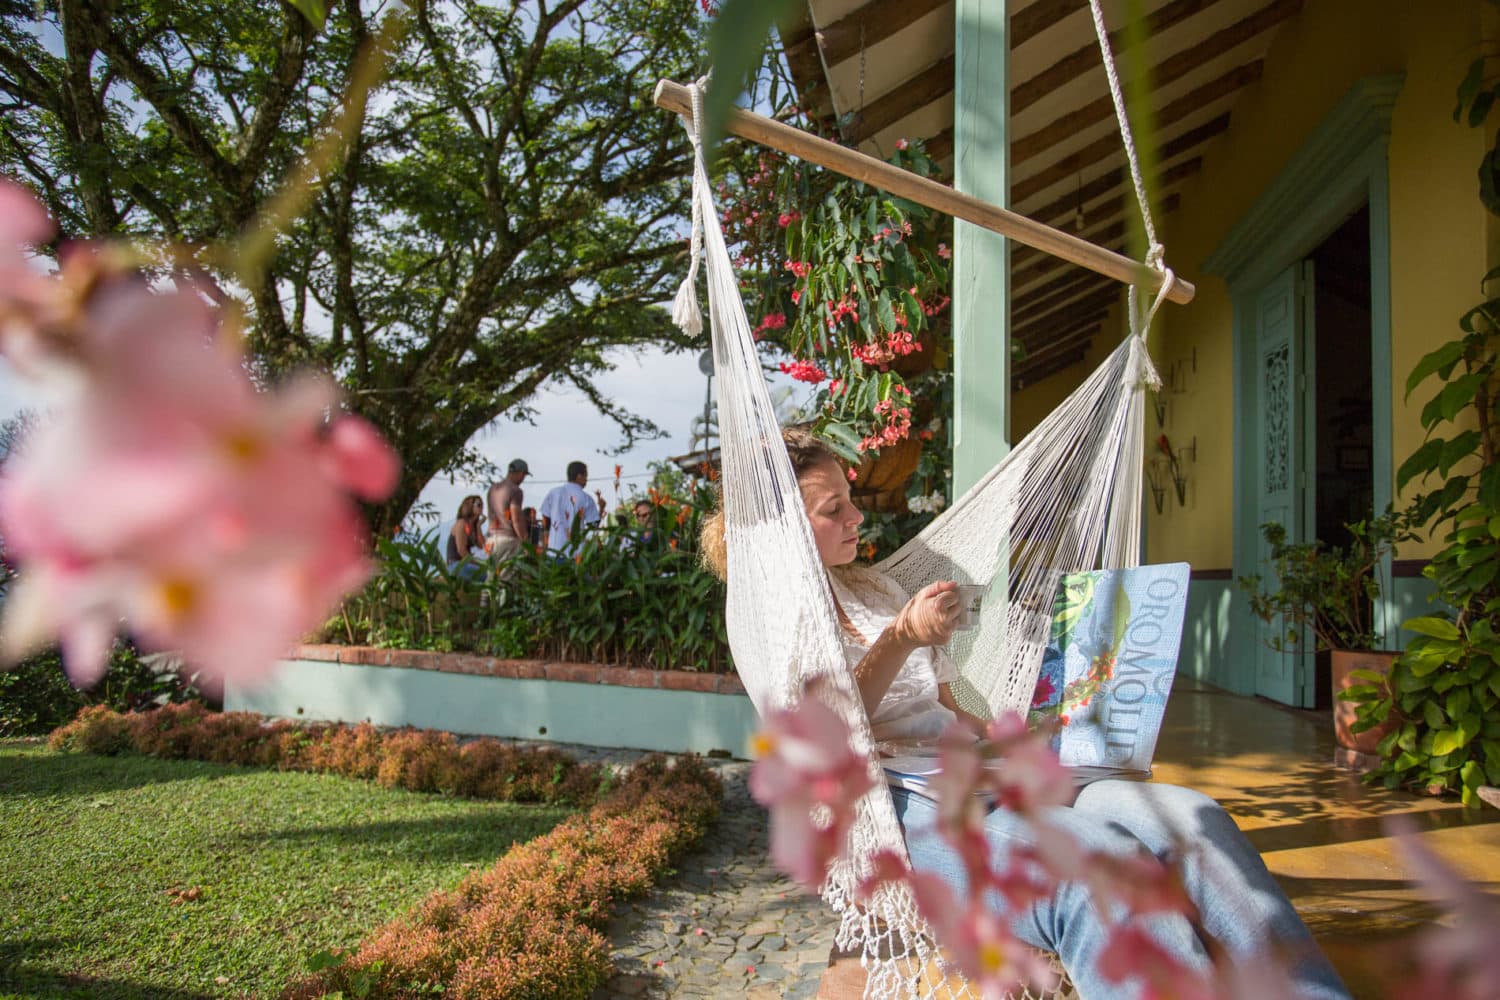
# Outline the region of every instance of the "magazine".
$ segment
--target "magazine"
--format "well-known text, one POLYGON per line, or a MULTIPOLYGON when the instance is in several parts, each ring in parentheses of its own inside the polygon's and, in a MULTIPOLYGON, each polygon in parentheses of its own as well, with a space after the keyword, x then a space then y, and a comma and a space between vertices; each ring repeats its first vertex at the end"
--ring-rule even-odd
MULTIPOLYGON (((1050 745, 1080 785, 1105 777, 1147 779, 1175 674, 1185 615, 1190 566, 1176 563, 1062 575, 1054 604, 1052 626, 1028 720, 1034 726, 1055 726, 1050 745)), ((938 758, 919 754, 888 758, 881 762, 891 785, 923 790, 938 771, 938 758)))

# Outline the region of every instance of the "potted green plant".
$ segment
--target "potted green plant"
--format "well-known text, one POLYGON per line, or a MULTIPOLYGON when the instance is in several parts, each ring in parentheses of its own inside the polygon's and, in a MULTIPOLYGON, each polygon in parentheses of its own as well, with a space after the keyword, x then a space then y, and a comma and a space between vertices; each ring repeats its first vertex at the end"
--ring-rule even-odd
MULTIPOLYGON (((1406 396, 1434 378, 1439 389, 1420 413, 1427 439, 1398 471, 1398 490, 1414 482, 1431 490, 1416 497, 1411 508, 1411 527, 1428 526, 1442 544, 1423 572, 1434 585, 1433 611, 1404 623, 1415 636, 1392 667, 1388 689, 1357 689, 1359 727, 1373 729, 1400 720, 1379 743, 1380 765, 1371 776, 1391 787, 1413 787, 1433 794, 1458 793, 1466 805, 1475 806, 1500 783, 1500 425, 1496 379, 1500 372, 1500 297, 1485 297, 1500 273, 1497 268, 1481 279, 1482 302, 1460 317, 1461 335, 1423 357, 1407 379, 1406 396)), ((1454 119, 1482 127, 1500 95, 1500 83, 1485 79, 1486 57, 1475 59, 1459 89, 1454 119)), ((1488 212, 1500 216, 1500 142, 1499 138, 1485 154, 1478 173, 1480 198, 1488 212)))
POLYGON ((1269 584, 1256 574, 1239 578, 1239 585, 1248 594, 1252 613, 1277 629, 1268 642, 1281 652, 1306 649, 1310 641, 1316 652, 1327 652, 1336 739, 1340 747, 1353 753, 1339 755, 1339 762, 1367 770, 1385 732, 1376 725, 1357 732, 1357 707, 1346 697, 1349 691, 1367 687, 1381 688, 1397 652, 1382 650, 1383 642, 1375 630, 1374 609, 1386 587, 1381 568, 1398 543, 1412 539, 1405 513, 1388 510, 1379 516, 1346 525, 1351 537, 1347 545, 1333 546, 1317 540, 1304 543, 1288 542, 1284 525, 1272 521, 1260 527, 1270 547, 1274 584, 1269 584))
MULTIPOLYGON (((1358 727, 1385 734, 1377 747, 1382 761, 1374 774, 1390 787, 1414 787, 1433 794, 1459 793, 1467 805, 1478 805, 1480 789, 1500 783, 1500 422, 1496 421, 1494 386, 1500 363, 1495 340, 1500 331, 1500 298, 1492 298, 1468 312, 1460 323, 1467 333, 1422 358, 1407 381, 1407 395, 1435 375, 1442 387, 1422 411, 1428 440, 1398 470, 1398 487, 1437 478, 1435 489, 1417 496, 1411 508, 1411 523, 1441 535, 1442 545, 1422 572, 1434 585, 1432 612, 1403 623, 1415 636, 1391 668, 1389 688, 1356 688, 1351 695, 1358 704, 1358 727), (1449 438, 1437 432, 1447 427, 1456 432, 1449 438)), ((1499 269, 1486 276, 1486 284, 1500 277, 1499 269)))

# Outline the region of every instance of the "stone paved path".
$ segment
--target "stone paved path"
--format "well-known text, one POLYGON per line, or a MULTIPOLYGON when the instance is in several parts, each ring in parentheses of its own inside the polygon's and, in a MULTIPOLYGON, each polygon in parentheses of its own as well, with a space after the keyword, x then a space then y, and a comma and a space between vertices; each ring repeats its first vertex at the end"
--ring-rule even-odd
POLYGON ((725 761, 715 767, 726 785, 723 813, 699 849, 681 859, 677 873, 664 879, 646 896, 620 905, 608 929, 616 973, 592 998, 689 998, 741 996, 765 999, 809 1000, 815 995, 833 943, 834 920, 822 902, 776 872, 769 862, 765 812, 751 798, 746 784, 751 764, 725 761))

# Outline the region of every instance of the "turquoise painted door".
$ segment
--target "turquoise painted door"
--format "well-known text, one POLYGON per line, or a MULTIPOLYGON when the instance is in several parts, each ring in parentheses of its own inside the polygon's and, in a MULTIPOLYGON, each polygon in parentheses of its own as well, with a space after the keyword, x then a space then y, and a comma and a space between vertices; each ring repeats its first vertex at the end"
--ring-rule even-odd
MULTIPOLYGON (((1311 288, 1311 264, 1303 261, 1282 272, 1262 289, 1255 299, 1259 455, 1258 466, 1257 526, 1273 521, 1284 525, 1291 542, 1304 538, 1306 477, 1304 348, 1309 325, 1303 309, 1304 289, 1311 288)), ((1275 622, 1268 624, 1257 622, 1254 693, 1288 705, 1301 705, 1310 653, 1277 651, 1268 641, 1284 629, 1275 622)), ((1257 571, 1270 587, 1274 584, 1269 544, 1257 532, 1257 571)))

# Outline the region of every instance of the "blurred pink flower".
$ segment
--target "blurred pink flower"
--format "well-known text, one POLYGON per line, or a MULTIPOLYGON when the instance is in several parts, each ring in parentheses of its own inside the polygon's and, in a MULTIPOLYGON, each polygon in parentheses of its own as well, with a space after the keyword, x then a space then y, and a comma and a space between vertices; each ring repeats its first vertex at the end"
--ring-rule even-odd
MULTIPOLYGON (((192 289, 159 293, 121 267, 106 249, 69 255, 58 276, 45 278, 58 325, 27 347, 74 370, 81 389, 53 411, 9 464, 0 483, 0 528, 22 571, 4 608, 3 650, 12 658, 58 637, 71 679, 87 685, 105 670, 110 644, 123 621, 144 648, 181 650, 194 665, 216 677, 248 677, 264 670, 297 638, 319 624, 329 606, 368 575, 364 526, 350 494, 375 502, 395 488, 400 462, 373 427, 358 417, 337 416, 337 395, 327 379, 300 376, 273 393, 252 385, 236 341, 220 329, 220 314, 192 289)), ((27 307, 6 287, 0 289, 0 315, 27 307)), ((3 347, 10 355, 17 340, 8 336, 3 347)))
POLYGON ((1186 967, 1164 950, 1136 921, 1113 927, 1108 941, 1097 958, 1097 968, 1102 977, 1117 983, 1131 982, 1137 984, 1141 1000, 1212 1000, 1215 994, 1211 982, 1196 970, 1186 967))
POLYGON ((1046 956, 1018 939, 981 898, 975 898, 945 933, 938 934, 957 965, 987 998, 1009 996, 1020 986, 1033 986, 1043 995, 1057 991, 1058 978, 1046 956))
POLYGON ((858 800, 874 786, 869 760, 850 746, 850 729, 841 717, 820 700, 820 687, 815 684, 805 687, 802 698, 795 707, 770 713, 764 729, 755 737, 757 761, 749 783, 754 798, 770 810, 771 855, 778 868, 809 887, 821 884, 829 863, 843 851, 858 800))
POLYGON ((1005 762, 1005 767, 985 769, 983 788, 993 793, 997 806, 1031 816, 1048 806, 1070 804, 1076 793, 1071 774, 1061 764, 1043 736, 1027 729, 1024 717, 1015 713, 1004 713, 990 723, 987 735, 994 750, 1005 762))
POLYGON ((1095 853, 1090 855, 1085 863, 1083 878, 1087 881, 1094 899, 1101 905, 1112 903, 1122 907, 1134 916, 1160 912, 1180 913, 1197 920, 1197 910, 1187 894, 1178 869, 1149 854, 1120 855, 1095 853))

